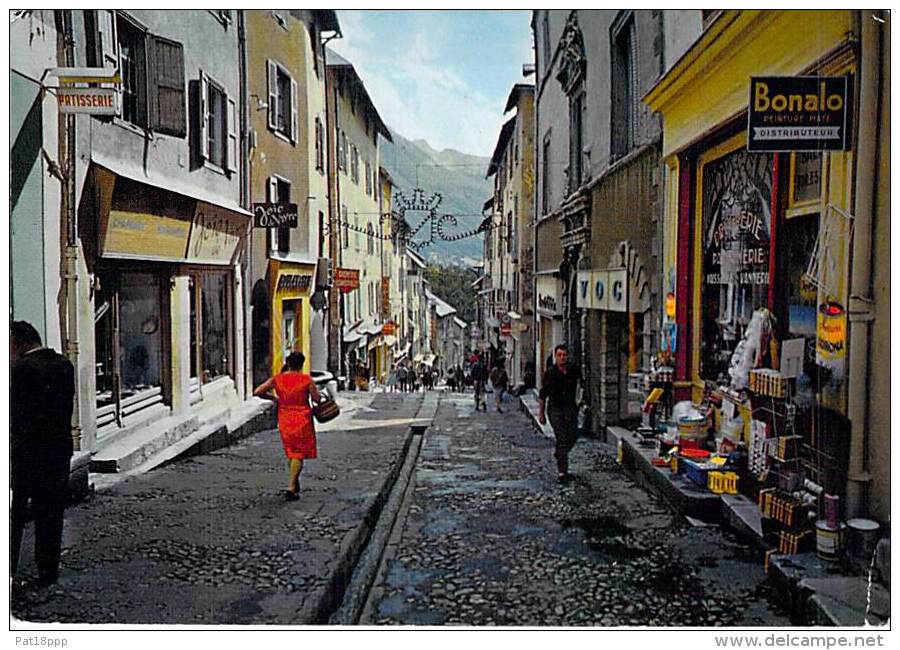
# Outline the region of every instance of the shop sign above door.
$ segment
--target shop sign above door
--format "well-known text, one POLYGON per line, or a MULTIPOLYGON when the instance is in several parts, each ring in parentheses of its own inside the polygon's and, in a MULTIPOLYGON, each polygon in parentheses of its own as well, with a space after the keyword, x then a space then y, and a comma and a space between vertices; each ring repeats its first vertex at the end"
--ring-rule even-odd
POLYGON ((94 115, 117 115, 116 90, 109 88, 73 88, 63 87, 56 90, 57 99, 59 112, 64 114, 75 113, 94 115))
POLYGON ((355 269, 336 268, 334 276, 334 288, 338 289, 341 293, 346 293, 358 289, 360 285, 359 276, 359 271, 355 269))
POLYGON ((298 206, 294 203, 253 203, 254 223, 254 227, 259 228, 271 228, 275 227, 284 228, 298 228, 298 206))
POLYGON ((763 152, 845 150, 849 145, 848 124, 848 77, 797 76, 791 77, 751 77, 748 119, 748 151, 763 152))

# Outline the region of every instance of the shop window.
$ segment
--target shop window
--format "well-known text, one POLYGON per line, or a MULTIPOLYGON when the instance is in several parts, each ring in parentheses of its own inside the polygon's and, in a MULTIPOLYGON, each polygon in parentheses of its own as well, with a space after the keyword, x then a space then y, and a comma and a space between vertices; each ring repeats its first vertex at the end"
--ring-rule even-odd
POLYGON ((769 268, 771 221, 770 205, 773 176, 772 156, 767 154, 751 154, 742 149, 705 164, 702 168, 702 262, 701 281, 702 317, 701 340, 701 378, 726 383, 730 359, 735 348, 741 340, 755 310, 767 306, 770 277, 769 268))
POLYGON ((298 340, 298 308, 300 300, 284 300, 282 303, 282 346, 283 360, 294 351, 299 351, 298 340))
POLYGON ((163 401, 162 389, 163 361, 163 307, 159 278, 155 274, 143 272, 108 272, 99 275, 100 288, 96 296, 95 323, 96 381, 98 416, 98 429, 113 424, 121 426, 126 415, 130 415, 163 401))
POLYGON ((228 279, 225 272, 204 271, 200 274, 191 276, 189 281, 191 308, 190 320, 191 328, 191 377, 198 378, 203 385, 221 376, 230 374, 229 358, 230 342, 228 319, 229 312, 228 279))
POLYGON ((275 61, 267 60, 268 95, 268 125, 274 132, 283 136, 293 143, 297 141, 297 104, 298 86, 286 69, 275 61))
POLYGON ((816 338, 816 320, 817 290, 815 284, 806 277, 806 273, 812 252, 815 248, 819 230, 819 215, 814 213, 785 219, 783 234, 783 260, 786 282, 787 327, 789 338, 803 337, 810 341, 816 338))

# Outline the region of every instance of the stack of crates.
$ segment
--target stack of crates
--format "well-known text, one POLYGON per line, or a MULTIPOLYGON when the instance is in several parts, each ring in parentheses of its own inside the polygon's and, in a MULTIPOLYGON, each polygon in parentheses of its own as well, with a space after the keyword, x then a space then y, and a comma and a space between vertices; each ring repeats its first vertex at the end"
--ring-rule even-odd
POLYGON ((778 398, 782 398, 786 397, 788 381, 779 371, 765 368, 758 368, 750 370, 748 384, 751 391, 759 395, 763 395, 778 398))
POLYGON ((710 491, 716 494, 737 494, 739 478, 737 473, 732 471, 727 471, 723 472, 717 471, 710 471, 708 475, 708 487, 710 491))

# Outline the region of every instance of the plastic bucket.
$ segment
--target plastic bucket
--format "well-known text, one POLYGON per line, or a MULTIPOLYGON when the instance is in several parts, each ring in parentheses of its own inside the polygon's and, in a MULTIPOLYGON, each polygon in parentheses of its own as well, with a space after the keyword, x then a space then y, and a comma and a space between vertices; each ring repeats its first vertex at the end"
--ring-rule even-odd
POLYGON ((837 530, 828 527, 826 520, 818 520, 816 523, 816 533, 817 555, 822 559, 829 561, 837 561, 844 546, 844 541, 847 525, 842 522, 837 530))
POLYGON ((872 559, 879 537, 880 527, 878 523, 872 520, 860 518, 848 520, 848 537, 847 546, 848 556, 852 565, 861 570, 867 569, 872 559))

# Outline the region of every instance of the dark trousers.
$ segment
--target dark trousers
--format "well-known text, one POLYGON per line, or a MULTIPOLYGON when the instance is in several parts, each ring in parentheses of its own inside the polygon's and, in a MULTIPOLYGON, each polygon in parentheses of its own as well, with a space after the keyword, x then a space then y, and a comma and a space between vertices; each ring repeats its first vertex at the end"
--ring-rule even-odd
POLYGON ((24 528, 30 513, 35 525, 35 562, 41 579, 55 580, 58 574, 61 551, 64 509, 68 500, 68 483, 70 459, 61 457, 42 460, 20 473, 24 476, 13 478, 13 494, 10 517, 10 574, 14 576, 17 568, 24 528))
POLYGON ((548 409, 549 420, 554 432, 556 442, 554 455, 556 459, 559 474, 568 473, 568 456, 577 439, 576 417, 577 413, 575 405, 554 406, 551 404, 548 409))

